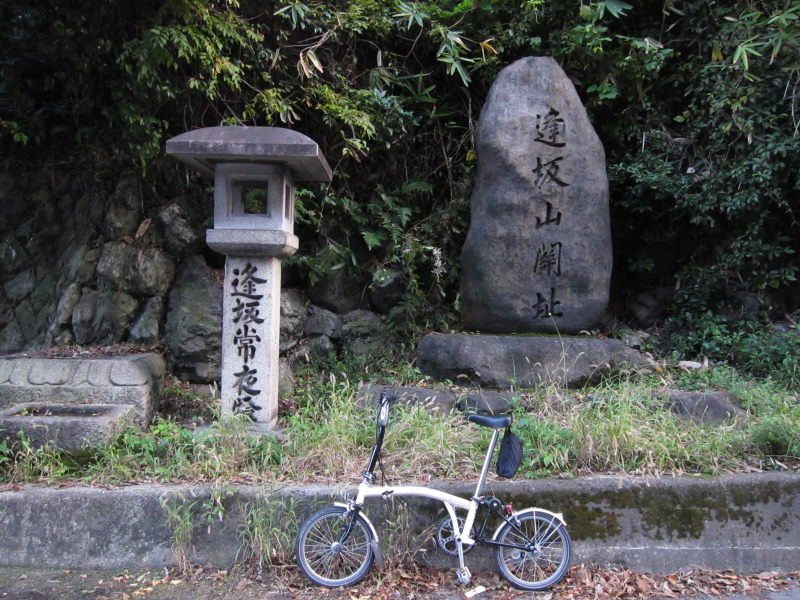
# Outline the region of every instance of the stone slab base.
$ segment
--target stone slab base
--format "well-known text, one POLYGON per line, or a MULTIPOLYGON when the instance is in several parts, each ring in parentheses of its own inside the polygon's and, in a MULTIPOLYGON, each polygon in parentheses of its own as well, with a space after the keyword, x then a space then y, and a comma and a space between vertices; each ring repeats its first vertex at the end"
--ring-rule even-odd
POLYGON ((159 396, 166 369, 163 359, 154 353, 101 358, 56 358, 12 357, 0 358, 0 407, 29 402, 45 402, 87 404, 116 404, 135 406, 135 421, 143 427, 149 424, 158 405, 159 396))
MULTIPOLYGON (((750 573, 768 570, 795 571, 800 563, 800 472, 785 472, 705 478, 686 477, 655 479, 617 477, 499 481, 490 479, 486 491, 519 507, 535 506, 563 513, 573 541, 572 564, 614 565, 655 572, 669 572, 692 566, 734 570, 750 573)), ((248 486, 199 487, 195 486, 130 486, 114 490, 82 487, 56 489, 33 486, 0 492, 0 564, 8 566, 109 569, 170 566, 176 564, 174 527, 188 519, 194 524, 184 548, 192 562, 225 568, 247 556, 247 514, 261 515, 263 529, 279 527, 293 538, 301 521, 322 506, 355 494, 355 488, 322 486, 283 487, 276 484, 273 489, 248 486)), ((444 515, 440 503, 423 499, 368 500, 364 508, 384 542, 390 534, 398 537, 400 522, 425 561, 446 568, 455 568, 458 560, 440 555, 428 541, 431 525, 444 515)), ((491 553, 480 547, 466 557, 472 571, 494 569, 491 553)), ((469 498, 475 483, 433 483, 434 487, 469 498)), ((383 546, 387 557, 395 550, 390 546, 383 546)))
POLYGON ((357 393, 357 400, 360 406, 378 407, 381 394, 385 389, 387 394, 401 404, 418 405, 432 413, 439 412, 446 415, 450 413, 455 405, 456 395, 448 390, 439 390, 417 387, 400 387, 366 383, 360 386, 357 393))
POLYGON ((422 338, 418 347, 418 366, 423 373, 439 380, 450 380, 457 384, 501 389, 534 387, 553 384, 579 387, 596 380, 615 369, 652 369, 652 363, 638 352, 627 347, 618 340, 580 337, 457 334, 429 334, 422 338))
POLYGON ((61 404, 41 402, 34 402, 15 405, 0 411, 0 437, 5 436, 13 437, 21 431, 35 448, 50 443, 59 450, 69 452, 99 448, 109 443, 135 420, 135 408, 131 405, 79 404, 61 404))
POLYGON ((358 402, 363 406, 378 407, 381 393, 386 390, 388 394, 402 404, 409 404, 420 405, 431 413, 438 412, 446 415, 457 409, 466 412, 474 412, 495 414, 505 412, 511 409, 515 400, 514 394, 507 392, 482 391, 471 393, 460 394, 447 390, 441 390, 418 387, 400 387, 366 383, 359 387, 357 395, 358 402))

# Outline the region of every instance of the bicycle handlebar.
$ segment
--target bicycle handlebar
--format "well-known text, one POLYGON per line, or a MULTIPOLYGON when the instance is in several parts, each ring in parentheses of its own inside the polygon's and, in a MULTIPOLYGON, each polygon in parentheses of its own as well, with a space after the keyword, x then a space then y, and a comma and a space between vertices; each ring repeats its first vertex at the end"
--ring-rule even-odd
POLYGON ((380 395, 379 400, 377 423, 380 426, 385 428, 388 424, 389 420, 389 412, 391 404, 397 400, 397 397, 389 394, 387 388, 383 388, 380 395))
POLYGON ((381 450, 386 427, 387 427, 389 420, 390 407, 391 403, 397 400, 396 396, 390 395, 387 389, 383 388, 380 395, 378 413, 376 421, 376 436, 375 443, 371 457, 365 475, 370 477, 374 470, 379 460, 381 450))

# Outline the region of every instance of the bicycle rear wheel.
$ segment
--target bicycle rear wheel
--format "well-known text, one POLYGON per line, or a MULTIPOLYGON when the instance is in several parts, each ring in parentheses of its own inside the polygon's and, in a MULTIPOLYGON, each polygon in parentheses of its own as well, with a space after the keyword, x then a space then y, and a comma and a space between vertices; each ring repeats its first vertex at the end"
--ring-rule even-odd
POLYGON ((369 570, 374 559, 371 530, 362 516, 358 516, 348 537, 343 543, 339 541, 351 522, 352 517, 345 507, 333 506, 319 511, 306 520, 299 530, 296 542, 296 559, 299 567, 306 577, 318 585, 331 588, 352 585, 361 580, 369 570))
POLYGON ((495 557, 498 569, 502 576, 517 588, 530 591, 543 590, 557 583, 564 575, 569 565, 571 541, 565 525, 549 512, 534 510, 523 514, 502 526, 494 540, 501 545, 495 546, 495 557))

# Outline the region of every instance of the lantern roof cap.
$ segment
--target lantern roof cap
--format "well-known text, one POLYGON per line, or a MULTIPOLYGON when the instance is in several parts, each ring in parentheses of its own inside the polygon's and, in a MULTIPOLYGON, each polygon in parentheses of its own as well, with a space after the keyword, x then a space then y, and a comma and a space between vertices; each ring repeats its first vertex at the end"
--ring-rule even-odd
POLYGON ((282 165, 289 169, 295 181, 314 181, 327 182, 331 180, 332 171, 317 143, 303 134, 286 128, 251 126, 219 126, 191 130, 166 141, 166 153, 197 169, 206 174, 213 176, 215 164, 223 162, 247 162, 282 165))

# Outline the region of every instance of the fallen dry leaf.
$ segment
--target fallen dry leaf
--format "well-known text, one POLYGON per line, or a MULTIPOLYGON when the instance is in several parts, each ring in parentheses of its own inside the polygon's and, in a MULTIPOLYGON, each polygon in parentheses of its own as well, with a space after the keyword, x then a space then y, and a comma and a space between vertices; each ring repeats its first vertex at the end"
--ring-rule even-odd
POLYGON ((142 221, 137 230, 134 237, 138 240, 146 233, 152 221, 152 218, 147 218, 142 221))

